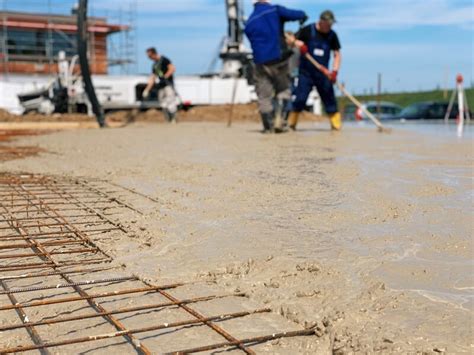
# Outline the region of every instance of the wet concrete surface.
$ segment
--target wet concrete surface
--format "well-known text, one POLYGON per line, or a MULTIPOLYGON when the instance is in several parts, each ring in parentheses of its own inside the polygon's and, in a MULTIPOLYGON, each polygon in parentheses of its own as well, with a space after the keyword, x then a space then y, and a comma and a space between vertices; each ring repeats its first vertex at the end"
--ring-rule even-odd
MULTIPOLYGON (((60 154, 54 159, 47 155, 1 164, 4 170, 87 176, 107 179, 147 194, 161 201, 161 207, 148 209, 145 217, 134 221, 123 221, 137 226, 136 238, 118 239, 106 250, 129 269, 152 279, 206 280, 230 291, 239 290, 248 293, 252 299, 279 310, 279 314, 300 325, 317 324, 327 330, 316 346, 322 353, 379 352, 432 352, 468 353, 472 351, 472 328, 466 327, 473 319, 472 177, 473 155, 471 138, 458 139, 455 135, 423 133, 398 128, 390 135, 377 133, 374 128, 347 126, 341 134, 329 132, 327 124, 304 123, 301 132, 278 136, 264 136, 257 133, 258 125, 239 124, 230 129, 219 123, 186 123, 175 126, 139 124, 118 130, 62 132, 48 137, 35 137, 21 140, 60 154)), ((283 341, 267 351, 285 353, 287 344, 283 341)), ((302 341, 301 352, 310 346, 302 341)))

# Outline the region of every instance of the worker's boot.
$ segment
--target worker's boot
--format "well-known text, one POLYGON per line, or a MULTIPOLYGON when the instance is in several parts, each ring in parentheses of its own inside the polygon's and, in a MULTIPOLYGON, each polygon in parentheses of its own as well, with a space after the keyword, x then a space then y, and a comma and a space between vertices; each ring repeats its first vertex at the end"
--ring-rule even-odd
POLYGON ((285 101, 281 99, 279 99, 276 104, 275 111, 275 116, 274 129, 275 133, 282 133, 285 131, 284 122, 284 118, 283 118, 285 106, 285 101))
POLYGON ((284 107, 282 115, 283 119, 283 123, 284 131, 288 131, 288 122, 289 116, 291 112, 292 105, 291 104, 291 100, 284 100, 284 107))
POLYGON ((296 128, 298 121, 300 113, 298 112, 291 112, 288 117, 288 125, 291 130, 296 130, 296 128))
POLYGON ((167 109, 163 109, 162 112, 164 116, 165 120, 165 121, 169 123, 171 118, 170 119, 170 114, 168 110, 167 109))
POLYGON ((169 117, 169 121, 171 124, 175 124, 177 123, 176 114, 177 113, 173 113, 169 111, 168 115, 169 117))
POLYGON ((342 123, 341 114, 338 112, 335 113, 331 114, 330 113, 329 117, 331 125, 331 129, 335 131, 340 131, 342 127, 342 123))
POLYGON ((273 114, 271 113, 261 113, 261 117, 263 126, 264 128, 262 133, 273 133, 273 114))

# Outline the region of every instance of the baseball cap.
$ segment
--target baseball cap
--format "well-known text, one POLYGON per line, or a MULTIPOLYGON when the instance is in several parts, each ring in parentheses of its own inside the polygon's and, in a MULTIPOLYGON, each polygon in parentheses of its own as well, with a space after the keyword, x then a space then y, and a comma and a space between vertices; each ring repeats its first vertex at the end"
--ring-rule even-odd
POLYGON ((327 11, 323 11, 320 16, 320 19, 328 22, 332 24, 336 22, 336 20, 333 12, 329 10, 325 10, 327 11))

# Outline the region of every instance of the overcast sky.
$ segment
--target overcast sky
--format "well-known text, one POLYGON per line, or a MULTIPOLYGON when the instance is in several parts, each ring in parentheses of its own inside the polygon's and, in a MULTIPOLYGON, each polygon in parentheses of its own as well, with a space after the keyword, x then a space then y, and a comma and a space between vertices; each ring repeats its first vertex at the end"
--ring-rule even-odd
MULTIPOLYGON (((305 10, 314 23, 321 11, 330 8, 335 12, 338 22, 335 27, 342 44, 343 62, 340 79, 351 89, 357 92, 374 89, 378 71, 383 74, 384 89, 391 91, 429 89, 444 85, 447 72, 449 76, 450 86, 454 86, 454 77, 457 72, 462 72, 470 85, 473 79, 473 50, 474 10, 472 0, 334 0, 330 1, 312 0, 282 0, 275 3, 292 8, 305 10)), ((226 31, 225 4, 223 0, 89 0, 94 14, 102 14, 126 6, 131 2, 138 2, 138 30, 139 72, 148 72, 150 65, 143 53, 146 47, 155 46, 178 66, 178 74, 188 74, 205 72, 216 53, 218 44, 226 31)), ((47 0, 6 0, 7 6, 24 8, 27 1, 48 3, 47 0)), ((247 17, 252 10, 252 0, 244 0, 247 17)), ((296 29, 295 25, 289 25, 288 29, 296 29)))

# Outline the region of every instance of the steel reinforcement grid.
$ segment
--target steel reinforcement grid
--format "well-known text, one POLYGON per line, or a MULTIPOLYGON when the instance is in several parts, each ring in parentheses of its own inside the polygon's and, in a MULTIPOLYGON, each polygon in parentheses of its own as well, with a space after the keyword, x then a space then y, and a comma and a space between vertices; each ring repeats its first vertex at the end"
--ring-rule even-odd
MULTIPOLYGON (((272 311, 268 308, 246 309, 234 312, 205 315, 196 306, 223 299, 240 299, 246 296, 241 293, 182 296, 186 294, 185 283, 152 285, 136 276, 127 274, 123 268, 114 264, 112 259, 95 243, 102 238, 119 233, 128 233, 127 229, 113 218, 126 208, 140 214, 134 207, 116 197, 123 187, 104 182, 23 174, 0 174, 0 354, 30 351, 48 355, 51 348, 60 348, 61 353, 113 351, 121 353, 189 353, 210 351, 220 349, 231 349, 249 354, 255 353, 252 346, 281 338, 313 335, 315 330, 302 330, 277 332, 273 330, 270 334, 239 339, 225 330, 226 322, 237 319, 247 319, 253 323, 253 317, 272 311)), ((157 201, 142 194, 138 197, 157 201)), ((123 188, 131 194, 139 192, 123 188)))

